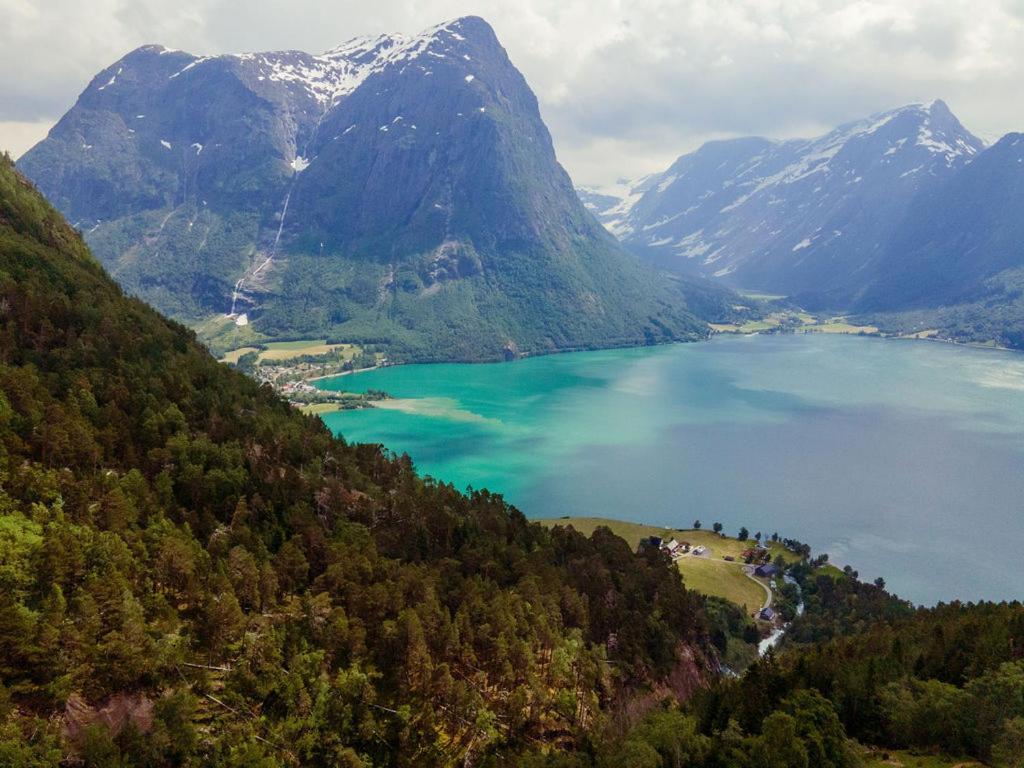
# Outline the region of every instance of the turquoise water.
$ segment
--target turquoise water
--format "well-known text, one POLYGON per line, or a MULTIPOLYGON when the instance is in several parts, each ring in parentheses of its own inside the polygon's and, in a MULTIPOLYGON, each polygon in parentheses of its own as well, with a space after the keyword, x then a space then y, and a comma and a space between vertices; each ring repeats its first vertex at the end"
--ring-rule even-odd
POLYGON ((486 487, 502 493, 530 517, 601 516, 681 527, 700 520, 796 537, 858 569, 863 579, 883 576, 892 590, 926 605, 942 600, 1024 598, 1024 355, 928 343, 813 335, 719 337, 709 343, 565 354, 497 364, 447 364, 395 367, 323 381, 324 389, 384 389, 397 399, 390 407, 326 414, 325 423, 351 441, 380 442, 396 452, 408 452, 421 471, 459 486, 486 487))

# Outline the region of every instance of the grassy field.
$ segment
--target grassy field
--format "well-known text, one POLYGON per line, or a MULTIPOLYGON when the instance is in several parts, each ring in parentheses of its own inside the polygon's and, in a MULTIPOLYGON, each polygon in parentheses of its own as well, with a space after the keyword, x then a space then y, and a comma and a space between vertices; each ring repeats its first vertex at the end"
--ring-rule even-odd
POLYGON ((243 346, 229 351, 221 358, 221 362, 236 363, 241 356, 250 352, 260 352, 257 360, 261 363, 279 363, 305 356, 316 356, 338 351, 343 359, 350 360, 362 351, 357 345, 342 343, 328 344, 326 339, 316 339, 278 342, 267 342, 259 347, 251 346, 243 346))
MULTIPOLYGON (((600 526, 606 526, 635 549, 643 537, 656 536, 688 542, 692 547, 703 546, 709 551, 706 557, 684 556, 676 561, 686 584, 697 592, 726 599, 740 606, 746 606, 751 613, 763 606, 766 595, 763 588, 744 573, 739 557, 742 552, 756 543, 752 540, 744 541, 731 537, 719 535, 710 530, 674 529, 600 518, 578 517, 537 521, 546 526, 570 525, 588 537, 600 526), (724 555, 736 558, 736 562, 724 561, 724 555)), ((770 544, 769 550, 772 557, 780 555, 789 561, 795 561, 798 557, 780 544, 770 544)))
POLYGON ((908 752, 887 750, 870 753, 865 757, 864 768, 982 768, 982 764, 968 760, 929 755, 915 755, 908 752))
POLYGON ((338 403, 314 403, 303 405, 299 408, 303 413, 316 415, 333 412, 341 409, 338 403))
POLYGON ((875 326, 860 326, 850 324, 839 318, 834 319, 821 323, 810 324, 798 329, 798 331, 823 333, 842 334, 876 334, 880 330, 875 326))
POLYGON ((209 317, 198 323, 192 325, 198 336, 209 348, 214 355, 221 354, 244 347, 250 347, 262 342, 266 338, 254 329, 252 325, 236 326, 234 319, 225 315, 217 314, 209 317))
POLYGON ((863 326, 847 323, 843 317, 834 317, 827 320, 821 320, 806 312, 783 311, 770 314, 759 320, 753 320, 740 324, 710 324, 711 329, 719 333, 734 333, 743 334, 778 330, 783 327, 796 332, 805 332, 839 334, 876 334, 880 330, 874 326, 863 326))
POLYGON ((743 607, 746 613, 751 614, 760 609, 766 601, 767 595, 764 588, 747 575, 741 565, 723 560, 706 557, 682 556, 676 563, 688 588, 703 594, 721 597, 739 606, 743 607))
POLYGON ((328 344, 325 339, 311 340, 280 342, 270 342, 265 345, 266 349, 259 355, 258 362, 280 362, 308 355, 322 355, 339 350, 344 358, 349 359, 360 351, 353 344, 328 344))
POLYGON ((257 347, 242 347, 226 353, 221 359, 221 362, 232 364, 236 364, 241 357, 246 354, 259 351, 257 347))

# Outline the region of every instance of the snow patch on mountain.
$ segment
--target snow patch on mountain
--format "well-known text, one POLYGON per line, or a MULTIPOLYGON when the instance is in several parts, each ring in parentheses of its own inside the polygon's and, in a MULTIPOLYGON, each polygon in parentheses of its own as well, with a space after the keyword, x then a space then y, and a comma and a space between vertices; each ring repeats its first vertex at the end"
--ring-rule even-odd
MULTIPOLYGON (((177 78, 211 61, 243 65, 259 83, 267 81, 290 84, 301 89, 326 109, 355 90, 372 75, 390 66, 411 64, 421 57, 446 58, 446 54, 454 53, 453 44, 464 41, 465 37, 457 32, 462 20, 456 19, 430 28, 415 36, 387 34, 354 38, 319 55, 312 55, 296 51, 231 54, 214 57, 198 57, 169 77, 177 78)), ((470 74, 465 80, 470 83, 474 78, 470 74)), ((423 68, 425 76, 432 73, 423 68)))
POLYGON ((102 86, 98 87, 97 91, 102 91, 111 86, 115 84, 117 78, 123 71, 123 67, 119 67, 116 73, 102 86))

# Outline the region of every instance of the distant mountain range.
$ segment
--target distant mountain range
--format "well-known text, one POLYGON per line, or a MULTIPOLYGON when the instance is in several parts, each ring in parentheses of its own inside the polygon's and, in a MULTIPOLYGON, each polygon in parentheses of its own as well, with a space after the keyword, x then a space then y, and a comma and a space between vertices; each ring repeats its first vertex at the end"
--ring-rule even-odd
POLYGON ((1024 301, 1020 299, 1024 253, 1021 236, 1024 184, 1020 135, 1011 134, 990 148, 964 128, 942 101, 907 106, 844 125, 817 139, 776 141, 756 137, 711 142, 680 158, 665 172, 603 190, 577 190, 585 205, 636 254, 653 264, 683 274, 707 277, 733 287, 786 296, 811 309, 866 313, 897 330, 915 330, 933 323, 956 339, 997 341, 1014 346, 1023 344, 1024 301))
POLYGON ((701 338, 709 332, 701 318, 729 312, 734 300, 724 291, 666 278, 639 264, 583 209, 555 155, 535 97, 486 22, 468 16, 408 38, 395 35, 356 39, 318 56, 295 51, 202 57, 153 45, 137 49, 99 74, 45 139, 22 158, 18 166, 78 228, 111 273, 127 288, 173 316, 194 325, 216 349, 274 337, 321 336, 384 344, 405 359, 486 359, 557 350, 701 338))
POLYGON ((941 101, 926 105, 912 105, 847 124, 817 139, 776 141, 756 137, 711 142, 677 160, 665 171, 626 188, 633 194, 599 212, 602 219, 626 244, 649 260, 674 269, 726 280, 735 285, 788 294, 817 293, 848 285, 852 277, 878 256, 916 193, 953 174, 983 150, 983 143, 964 128, 941 101))

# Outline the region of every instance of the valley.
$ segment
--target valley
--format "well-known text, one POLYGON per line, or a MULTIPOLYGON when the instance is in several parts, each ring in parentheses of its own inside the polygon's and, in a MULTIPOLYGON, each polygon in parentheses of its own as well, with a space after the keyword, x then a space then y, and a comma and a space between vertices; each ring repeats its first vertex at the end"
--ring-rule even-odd
POLYGON ((485 4, 495 18, 431 19, 431 4, 256 4, 242 16, 220 3, 148 1, 140 8, 6 2, 0 48, 11 70, 0 86, 0 768, 1024 768, 1024 355, 1024 165, 1019 88, 1024 13, 1019 2, 952 11, 941 4, 825 3, 485 4))

